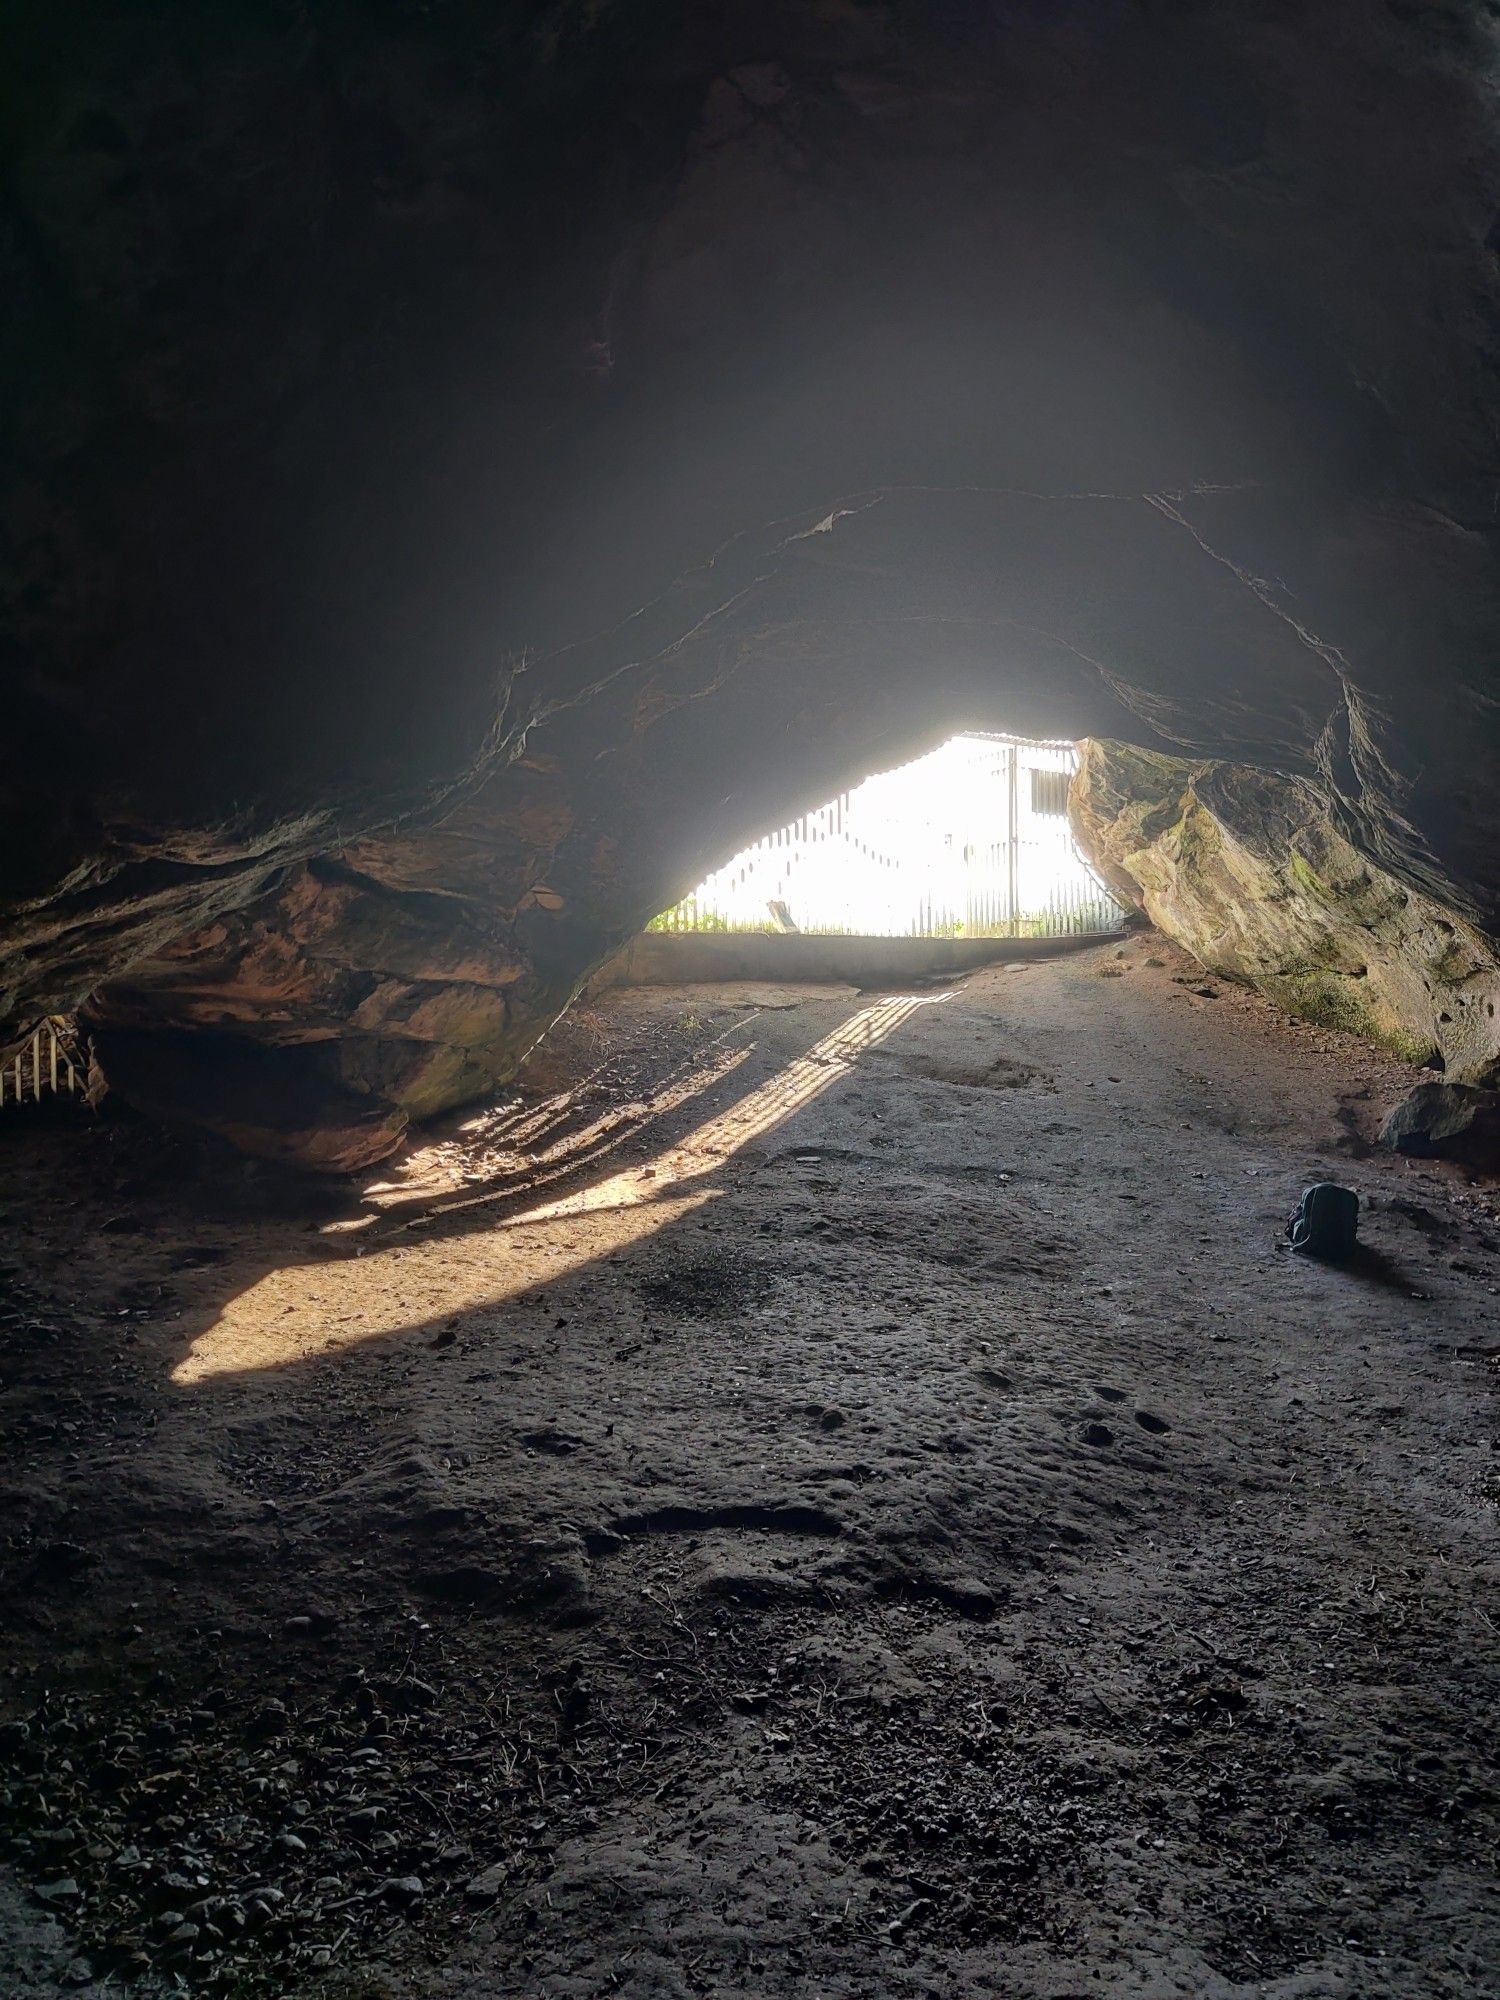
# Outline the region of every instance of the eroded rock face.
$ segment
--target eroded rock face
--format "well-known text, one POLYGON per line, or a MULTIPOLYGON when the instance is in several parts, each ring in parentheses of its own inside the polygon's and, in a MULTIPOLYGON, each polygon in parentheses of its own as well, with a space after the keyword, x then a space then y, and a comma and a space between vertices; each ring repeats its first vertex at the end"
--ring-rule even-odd
POLYGON ((1500 764, 1496 216, 1500 208, 1493 29, 1479 6, 1078 4, 633 6, 258 10, 177 0, 139 12, 26 0, 14 12, 4 144, 0 637, 9 719, 0 750, 0 1014, 15 1021, 89 1000, 107 1070, 124 1093, 274 1152, 344 1165, 507 1071, 608 949, 747 835, 964 725, 1103 738, 1313 784, 1347 846, 1464 930, 1500 922, 1500 843, 1489 796, 1500 764))
POLYGON ((1369 1035, 1415 1062, 1438 1062, 1453 1084, 1483 1084, 1500 1078, 1500 955, 1493 941, 1441 903, 1376 866, 1337 830, 1327 801, 1310 782, 1213 762, 1168 757, 1109 742, 1087 741, 1069 805, 1080 843, 1118 894, 1143 908, 1155 924, 1216 972, 1254 985, 1291 1011, 1330 1026, 1369 1035))
POLYGON ((331 1170, 352 1170, 381 1158, 398 1146, 411 1120, 480 1094, 517 1059, 570 998, 574 956, 588 957, 605 925, 600 912, 583 921, 549 885, 574 824, 552 773, 531 761, 509 768, 501 802, 477 796, 433 826, 363 842, 294 866, 265 894, 138 961, 128 980, 105 984, 84 1015, 111 1086, 156 1116, 210 1124, 249 1152, 331 1170))
POLYGON ((1492 1090, 1445 1082, 1419 1085, 1393 1108, 1381 1126, 1380 1142, 1393 1150, 1420 1155, 1456 1150, 1466 1151, 1476 1162, 1493 1169, 1500 1137, 1500 1095, 1492 1090))

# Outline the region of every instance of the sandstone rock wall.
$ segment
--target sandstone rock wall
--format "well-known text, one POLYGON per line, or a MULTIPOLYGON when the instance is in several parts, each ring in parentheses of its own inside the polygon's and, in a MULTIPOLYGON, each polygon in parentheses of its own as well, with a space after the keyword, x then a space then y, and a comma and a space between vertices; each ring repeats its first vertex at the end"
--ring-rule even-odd
POLYGON ((1491 1083, 1500 1078, 1500 948, 1493 939, 1424 892, 1407 886, 1356 849, 1338 828, 1330 803, 1313 782, 1211 761, 1167 756, 1108 741, 1086 741, 1069 803, 1078 841, 1113 888, 1213 971, 1252 984, 1295 1014, 1374 1038, 1413 1061, 1436 1063, 1455 1082, 1491 1083))

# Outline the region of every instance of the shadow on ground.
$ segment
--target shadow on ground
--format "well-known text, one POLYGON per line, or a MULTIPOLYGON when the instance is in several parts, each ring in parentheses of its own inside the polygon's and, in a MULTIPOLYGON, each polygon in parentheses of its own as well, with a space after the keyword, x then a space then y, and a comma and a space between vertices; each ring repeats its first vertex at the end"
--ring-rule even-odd
POLYGON ((1005 1972, 1016 1994, 1055 1994, 1101 1974, 1116 1990, 1204 1995, 1475 1992, 1486 1938, 1482 1854, 1496 1803, 1479 1776, 1495 1709, 1493 1653, 1470 1580, 1494 1540, 1474 1412, 1491 1388, 1493 1218, 1434 1169, 1363 1168, 1371 1255, 1346 1273, 1283 1256, 1276 1239, 1320 1128, 1333 1145, 1353 1054, 1288 1056, 1287 1032, 1259 1002, 1183 1000, 1127 947, 1106 986, 1086 962, 985 977, 851 1049, 847 1030, 880 1001, 825 996, 741 1022, 622 998, 615 1065, 470 1122, 385 1185, 312 1219, 276 1215, 277 1187, 155 1178, 184 1154, 123 1143, 124 1175, 70 1178, 53 1139, 43 1202, 7 1198, 18 1263, 7 1313, 5 1847, 80 1946, 69 1980, 153 1967, 205 1992, 367 1991, 405 1994, 970 1994, 1005 1972), (182 1379, 226 1327, 214 1368, 182 1379))

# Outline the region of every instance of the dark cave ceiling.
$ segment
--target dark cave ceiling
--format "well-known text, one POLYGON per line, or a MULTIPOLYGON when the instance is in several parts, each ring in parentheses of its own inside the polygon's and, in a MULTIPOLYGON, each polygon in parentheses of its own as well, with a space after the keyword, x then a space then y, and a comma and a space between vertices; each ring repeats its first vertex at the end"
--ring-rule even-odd
POLYGON ((1345 842, 1459 920, 1495 927, 1500 396, 1495 379, 1500 190, 1494 9, 1381 0, 858 5, 463 4, 21 4, 10 15, 3 107, 3 542, 5 1015, 90 1004, 111 1080, 150 1109, 206 1118, 250 1146, 337 1166, 377 1153, 417 1116, 502 1076, 602 956, 746 833, 964 723, 1093 736, 1251 766, 1301 785, 1345 842))

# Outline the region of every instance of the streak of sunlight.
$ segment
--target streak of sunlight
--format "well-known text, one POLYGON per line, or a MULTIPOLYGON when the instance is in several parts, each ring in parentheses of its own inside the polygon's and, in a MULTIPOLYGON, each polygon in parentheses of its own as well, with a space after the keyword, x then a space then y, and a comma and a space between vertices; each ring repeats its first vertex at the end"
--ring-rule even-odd
POLYGON ((625 1145, 639 1140, 647 1125, 657 1125, 688 1101, 720 1085, 752 1055, 753 1045, 727 1046, 730 1035, 742 1032, 750 1023, 741 1022, 676 1071, 653 1084, 644 1099, 606 1088, 607 1108, 593 1116, 582 1110, 579 1099, 596 1095, 591 1088, 568 1090, 528 1108, 510 1106, 496 1116, 469 1121, 482 1166, 483 1190, 466 1194, 456 1192, 451 1165, 445 1173, 442 1155, 458 1150, 441 1144, 420 1149, 403 1160, 398 1179, 367 1185, 363 1197, 372 1210, 351 1223, 326 1225, 320 1234, 346 1233, 379 1221, 379 1210, 399 1217, 415 1197, 429 1217, 536 1195, 552 1183, 573 1179, 625 1145))
MULTIPOLYGON (((712 1200, 721 1191, 704 1183, 734 1155, 776 1128, 848 1075, 863 1053, 886 1039, 920 1008, 950 995, 895 996, 863 1009, 751 1093, 642 1165, 627 1167, 590 1186, 495 1221, 489 1230, 440 1235, 322 1261, 275 1269, 228 1303, 174 1371, 173 1381, 187 1386, 218 1376, 308 1361, 376 1337, 505 1300, 642 1240, 712 1200)), ((689 1079, 673 1091, 678 1104, 693 1094, 689 1079)))

